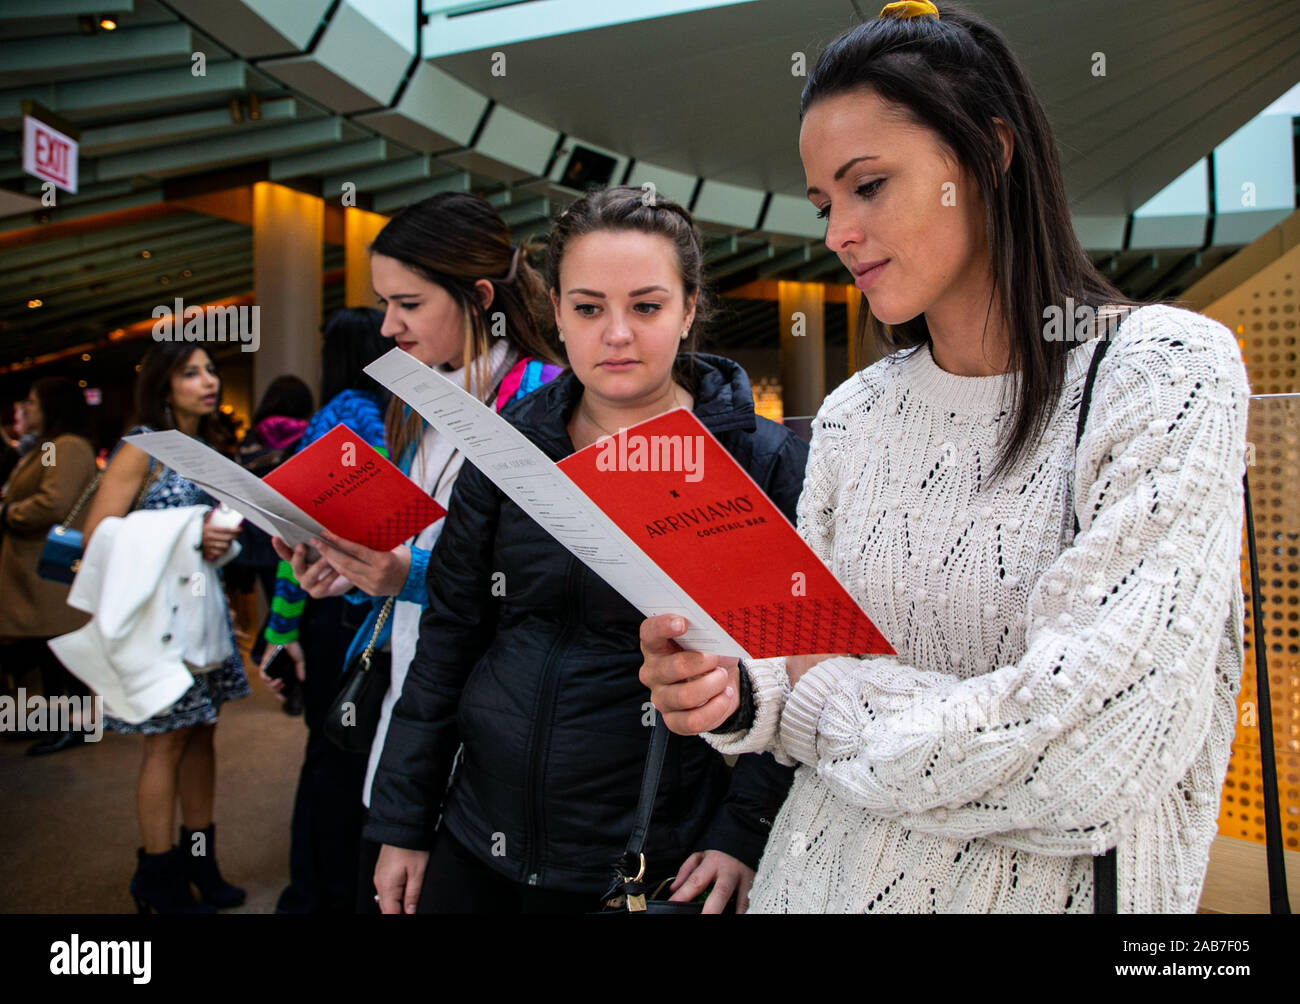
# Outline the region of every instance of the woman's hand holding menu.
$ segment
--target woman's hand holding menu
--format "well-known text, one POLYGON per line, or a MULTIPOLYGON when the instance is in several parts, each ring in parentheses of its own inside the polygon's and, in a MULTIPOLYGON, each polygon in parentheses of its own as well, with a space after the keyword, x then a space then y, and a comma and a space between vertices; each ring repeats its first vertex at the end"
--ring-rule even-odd
POLYGON ((394 596, 401 592, 410 571, 411 563, 410 547, 403 544, 389 551, 375 550, 323 530, 319 539, 312 542, 336 573, 367 594, 374 596, 394 596))
POLYGON ((292 550, 280 537, 271 537, 273 548, 281 559, 290 563, 299 586, 315 599, 338 596, 353 588, 353 584, 336 570, 326 558, 322 557, 312 563, 308 561, 306 544, 300 544, 292 550))
POLYGON ((640 630, 640 640, 644 661, 638 678, 650 689, 652 703, 658 709, 670 731, 684 735, 694 735, 714 729, 734 713, 739 703, 739 670, 737 659, 683 650, 672 640, 686 632, 685 619, 677 615, 666 614, 644 620, 640 630))

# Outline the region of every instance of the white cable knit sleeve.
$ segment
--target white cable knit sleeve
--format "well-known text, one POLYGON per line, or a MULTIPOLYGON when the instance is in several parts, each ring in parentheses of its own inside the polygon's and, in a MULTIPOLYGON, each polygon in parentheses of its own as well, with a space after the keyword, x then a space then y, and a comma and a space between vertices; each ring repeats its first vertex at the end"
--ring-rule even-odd
POLYGON ((727 733, 706 733, 701 736, 723 755, 772 752, 777 761, 789 767, 795 763, 780 746, 780 731, 781 711, 790 692, 784 657, 745 662, 745 668, 748 672, 754 711, 754 721, 748 729, 727 733))
MULTIPOLYGON (((1216 670, 1229 612, 1239 589, 1244 454, 1249 390, 1238 347, 1228 329, 1196 314, 1162 309, 1125 325, 1102 363, 1076 465, 1076 507, 1082 532, 1036 582, 1029 601, 1026 651, 1017 663, 968 680, 909 667, 894 659, 829 659, 802 676, 783 707, 780 744, 794 760, 815 765, 821 778, 845 802, 920 830, 958 838, 985 837, 1048 855, 1099 853, 1181 781, 1206 743, 1215 714, 1216 670)), ((1230 725, 1218 725, 1214 741, 1231 742, 1230 725)))
MULTIPOLYGON (((846 430, 840 415, 842 408, 839 390, 826 398, 813 421, 809 455, 805 470, 805 477, 796 512, 798 532, 821 561, 829 567, 834 541, 836 509, 838 500, 840 441, 846 430)), ((784 658, 770 658, 744 663, 748 671, 755 716, 751 728, 725 734, 707 733, 702 737, 720 752, 727 755, 770 751, 779 762, 790 765, 794 763, 780 744, 781 713, 790 691, 784 658)))

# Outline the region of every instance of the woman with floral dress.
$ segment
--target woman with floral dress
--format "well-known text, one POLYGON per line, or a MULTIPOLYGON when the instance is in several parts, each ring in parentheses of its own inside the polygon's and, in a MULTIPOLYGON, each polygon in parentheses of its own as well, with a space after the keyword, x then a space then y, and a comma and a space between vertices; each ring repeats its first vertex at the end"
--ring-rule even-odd
MULTIPOLYGON (((231 655, 222 666, 198 677, 177 702, 137 725, 105 715, 105 727, 123 734, 140 734, 144 739, 136 802, 142 842, 130 890, 141 913, 151 908, 160 913, 209 913, 244 903, 244 891, 224 881, 216 865, 212 816, 215 772, 214 735, 220 704, 251 694, 241 657, 231 629, 231 655), (182 820, 179 847, 172 839, 176 798, 180 799, 182 820), (192 881, 199 889, 203 902, 195 903, 189 886, 192 881)), ((176 429, 224 452, 227 439, 217 420, 221 383, 207 351, 181 341, 156 343, 142 362, 135 393, 137 423, 127 434, 176 429)), ((106 517, 122 517, 134 508, 147 511, 217 503, 196 485, 124 441, 115 449, 87 516, 84 537, 87 547, 99 523, 106 517)), ((228 551, 239 530, 218 528, 205 518, 200 544, 205 561, 215 562, 228 551)))

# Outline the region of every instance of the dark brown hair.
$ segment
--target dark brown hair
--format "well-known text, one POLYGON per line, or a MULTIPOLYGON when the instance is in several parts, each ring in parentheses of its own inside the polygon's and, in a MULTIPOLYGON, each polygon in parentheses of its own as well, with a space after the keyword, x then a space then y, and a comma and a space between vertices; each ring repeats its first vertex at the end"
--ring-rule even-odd
MULTIPOLYGON (((468 319, 464 355, 466 390, 470 389, 470 366, 478 364, 479 386, 486 389, 490 333, 489 311, 504 314, 505 336, 520 354, 559 364, 560 358, 543 333, 549 312, 541 278, 527 261, 528 250, 520 246, 513 277, 509 276, 517 256, 505 223, 490 202, 470 193, 451 192, 438 194, 403 209, 384 226, 370 246, 370 252, 395 259, 419 275, 446 290, 468 319), (494 286, 493 304, 485 311, 473 284, 480 279, 488 279, 494 286)), ((418 442, 423 423, 417 412, 405 410, 399 398, 389 402, 385 423, 389 454, 395 463, 418 442)))
POLYGON ((367 307, 343 307, 332 312, 321 327, 321 407, 345 390, 363 391, 375 397, 382 407, 388 404, 390 395, 386 388, 364 371, 365 367, 392 349, 392 341, 382 336, 383 312, 367 307))
POLYGON ((265 419, 276 416, 308 420, 314 411, 314 397, 310 388, 304 381, 294 375, 283 375, 274 379, 265 391, 250 421, 250 428, 255 428, 265 419))
MULTIPOLYGON (((159 341, 152 346, 142 359, 135 387, 135 423, 146 425, 157 431, 177 428, 171 408, 168 404, 172 377, 183 369, 194 352, 205 349, 203 345, 184 341, 159 341)), ((218 390, 218 408, 199 419, 198 435, 207 445, 228 456, 233 452, 233 439, 219 417, 220 395, 218 390)))
POLYGON ((52 441, 62 435, 76 435, 90 440, 90 414, 83 392, 72 379, 57 376, 40 378, 32 383, 32 391, 42 412, 43 418, 40 439, 44 442, 52 441))
MULTIPOLYGON (((1006 38, 983 19, 949 4, 939 5, 939 17, 879 18, 863 23, 836 38, 821 55, 802 92, 800 120, 814 104, 829 97, 862 90, 873 91, 911 121, 932 130, 978 184, 984 207, 994 291, 1011 335, 1010 363, 1016 379, 1012 415, 993 474, 1003 472, 1022 456, 1042 432, 1064 385, 1066 357, 1074 342, 1044 338, 1044 310, 1052 306, 1065 310, 1067 296, 1080 306, 1137 306, 1099 274, 1074 233, 1051 126, 1006 38), (993 118, 1005 121, 1015 141, 1009 169, 999 176, 1003 153, 993 118)), ((924 314, 898 325, 885 325, 871 317, 865 295, 860 302, 858 337, 871 333, 885 352, 929 345, 931 340, 924 314)))
POLYGON ((558 296, 560 292, 560 270, 565 251, 575 240, 595 232, 633 231, 665 237, 673 247, 686 300, 696 295, 696 307, 689 335, 683 340, 674 363, 674 376, 691 395, 697 392, 692 356, 697 349, 698 334, 709 318, 712 306, 703 282, 703 258, 699 236, 690 213, 677 203, 657 195, 650 187, 617 186, 588 193, 559 215, 552 228, 546 259, 547 281, 558 296))

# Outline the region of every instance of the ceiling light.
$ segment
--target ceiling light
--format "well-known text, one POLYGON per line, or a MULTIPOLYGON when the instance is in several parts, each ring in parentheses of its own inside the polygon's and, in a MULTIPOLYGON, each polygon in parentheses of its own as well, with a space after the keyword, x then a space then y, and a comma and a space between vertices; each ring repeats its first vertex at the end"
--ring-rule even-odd
POLYGON ((92 356, 88 353, 83 353, 81 357, 83 362, 89 362, 92 356))
POLYGON ((35 309, 43 306, 43 300, 36 298, 32 298, 27 301, 27 305, 29 309, 35 309))
POLYGON ((143 250, 138 254, 142 258, 147 259, 151 257, 151 252, 147 250, 143 250))
POLYGON ((78 381, 78 386, 83 389, 88 386, 87 381, 83 379, 78 381))
POLYGON ((107 31, 111 31, 117 29, 117 23, 113 18, 106 16, 100 18, 99 23, 99 27, 107 31))

